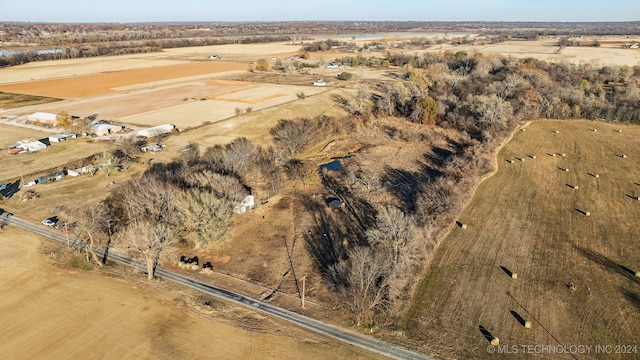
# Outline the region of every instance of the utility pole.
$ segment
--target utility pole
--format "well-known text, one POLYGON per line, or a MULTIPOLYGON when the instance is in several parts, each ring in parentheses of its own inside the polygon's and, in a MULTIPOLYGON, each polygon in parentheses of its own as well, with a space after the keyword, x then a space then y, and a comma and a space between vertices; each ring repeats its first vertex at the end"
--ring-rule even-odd
POLYGON ((305 297, 306 279, 307 275, 304 275, 302 278, 302 297, 301 295, 302 308, 305 308, 305 297))
POLYGON ((67 223, 65 220, 64 226, 66 237, 68 247, 70 247, 70 244, 68 230, 67 223))

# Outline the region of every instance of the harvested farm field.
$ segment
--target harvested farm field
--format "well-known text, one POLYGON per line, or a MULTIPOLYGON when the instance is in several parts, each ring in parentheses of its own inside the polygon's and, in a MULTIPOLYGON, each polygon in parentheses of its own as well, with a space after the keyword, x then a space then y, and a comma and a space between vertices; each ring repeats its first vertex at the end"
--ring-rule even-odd
POLYGON ((418 286, 413 305, 404 317, 402 327, 425 346, 447 358, 488 359, 513 359, 528 358, 535 354, 525 351, 526 346, 544 345, 567 350, 561 353, 545 353, 541 358, 568 359, 571 346, 593 346, 590 352, 580 353, 579 359, 602 359, 603 353, 596 353, 596 346, 627 346, 631 354, 607 353, 607 359, 638 358, 640 319, 640 278, 635 275, 640 269, 639 230, 635 223, 640 215, 640 149, 636 146, 640 128, 589 121, 535 121, 519 132, 499 151, 497 172, 483 182, 449 234, 440 244, 424 277, 418 286), (500 348, 493 347, 490 342, 494 337, 499 339, 500 348), (498 353, 505 346, 518 352, 498 353))
POLYGON ((180 291, 167 293, 144 284, 104 276, 83 268, 82 260, 73 263, 76 267, 64 268, 53 265, 47 260, 63 254, 52 248, 46 257, 41 255, 42 238, 8 226, 1 231, 0 252, 0 291, 5 295, 0 298, 0 315, 4 321, 0 334, 0 348, 4 358, 23 359, 46 358, 86 358, 87 354, 104 359, 186 359, 191 358, 244 359, 297 359, 311 357, 315 359, 360 359, 381 358, 374 355, 363 355, 349 346, 329 341, 295 328, 283 328, 281 324, 264 316, 213 301, 210 306, 200 306, 196 309, 187 307, 185 301, 191 295, 180 291), (241 327, 234 321, 242 321, 241 327))

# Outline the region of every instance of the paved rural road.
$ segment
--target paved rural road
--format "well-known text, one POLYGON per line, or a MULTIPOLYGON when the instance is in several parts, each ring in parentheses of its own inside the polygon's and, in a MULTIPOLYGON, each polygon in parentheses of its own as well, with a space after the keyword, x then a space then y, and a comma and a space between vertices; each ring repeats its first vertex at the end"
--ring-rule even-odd
MULTIPOLYGON (((281 319, 318 333, 325 335, 346 343, 395 359, 414 359, 429 360, 429 358, 411 351, 401 348, 325 323, 233 292, 204 283, 182 275, 158 268, 155 272, 157 276, 208 294, 252 309, 281 319)), ((15 226, 63 243, 68 241, 66 236, 43 227, 18 218, 0 209, 0 220, 15 226)), ((142 263, 114 253, 109 253, 109 259, 118 263, 132 267, 146 272, 146 267, 142 263)), ((74 243, 74 238, 69 240, 74 243)))

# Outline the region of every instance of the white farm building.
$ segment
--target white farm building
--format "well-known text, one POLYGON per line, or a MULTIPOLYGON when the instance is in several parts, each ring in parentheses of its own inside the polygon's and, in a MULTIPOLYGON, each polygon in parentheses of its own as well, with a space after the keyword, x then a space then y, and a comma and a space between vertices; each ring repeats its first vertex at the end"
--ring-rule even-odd
POLYGON ((31 122, 35 122, 55 126, 57 122, 57 118, 58 114, 52 113, 41 112, 37 112, 30 115, 28 116, 27 120, 31 122))
POLYGON ((90 130, 90 132, 94 133, 97 136, 105 136, 123 131, 125 127, 120 125, 115 125, 104 123, 95 123, 97 124, 92 124, 89 126, 90 130))
POLYGON ((150 137, 156 136, 164 134, 168 134, 172 132, 177 130, 176 126, 172 124, 164 124, 162 125, 157 126, 150 128, 145 129, 137 131, 137 136, 149 138, 150 137))

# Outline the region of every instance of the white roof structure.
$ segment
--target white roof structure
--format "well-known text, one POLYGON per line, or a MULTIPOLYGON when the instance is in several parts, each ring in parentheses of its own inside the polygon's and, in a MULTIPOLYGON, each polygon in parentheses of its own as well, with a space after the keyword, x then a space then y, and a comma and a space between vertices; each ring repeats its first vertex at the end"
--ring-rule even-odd
POLYGON ((37 112, 33 114, 28 116, 28 120, 33 121, 45 122, 50 123, 56 123, 58 114, 52 113, 41 112, 37 112))
POLYGON ((76 138, 77 136, 76 134, 70 133, 60 133, 62 134, 58 134, 50 136, 49 135, 49 140, 53 142, 60 142, 65 140, 69 138, 76 138))
POLYGON ((254 207, 255 207, 255 203, 254 196, 252 195, 248 195, 242 202, 234 207, 234 212, 238 214, 241 214, 246 212, 254 207))
POLYGON ((99 136, 104 136, 113 133, 122 131, 123 127, 123 126, 104 123, 99 123, 95 124, 92 124, 88 127, 90 128, 92 132, 99 136))
POLYGON ((47 145, 37 140, 33 139, 29 139, 27 140, 20 141, 17 143, 17 147, 23 149, 28 152, 33 152, 41 150, 46 148, 48 146, 47 145))
POLYGON ((150 128, 145 129, 137 131, 137 136, 146 137, 150 137, 165 134, 171 133, 175 128, 176 130, 176 126, 172 124, 165 124, 157 126, 150 128))

